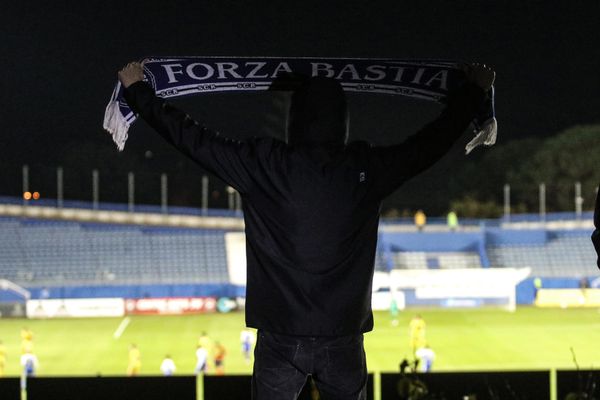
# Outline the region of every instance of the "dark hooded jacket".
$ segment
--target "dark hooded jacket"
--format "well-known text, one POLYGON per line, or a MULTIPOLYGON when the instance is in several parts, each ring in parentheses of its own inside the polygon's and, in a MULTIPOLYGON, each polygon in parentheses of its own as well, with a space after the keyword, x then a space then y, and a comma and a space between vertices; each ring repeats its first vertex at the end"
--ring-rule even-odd
POLYGON ((315 336, 336 336, 363 333, 372 329, 371 292, 381 201, 407 180, 428 168, 446 153, 468 125, 485 96, 481 89, 469 83, 448 97, 448 105, 439 117, 402 143, 394 146, 374 147, 365 142, 345 143, 347 128, 346 100, 339 85, 331 81, 312 79, 293 94, 288 125, 288 143, 268 137, 239 141, 222 137, 154 95, 153 90, 143 82, 134 83, 124 93, 129 106, 169 142, 189 157, 239 191, 242 197, 245 225, 247 261, 246 320, 248 326, 281 334, 315 336))

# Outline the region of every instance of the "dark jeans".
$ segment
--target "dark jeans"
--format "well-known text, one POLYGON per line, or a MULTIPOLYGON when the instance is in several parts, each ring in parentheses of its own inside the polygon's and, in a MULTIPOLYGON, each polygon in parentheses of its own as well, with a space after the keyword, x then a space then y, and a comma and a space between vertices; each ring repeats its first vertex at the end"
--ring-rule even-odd
POLYGON ((255 354, 254 370, 252 380, 252 400, 296 400, 310 374, 319 391, 321 400, 365 400, 367 379, 366 360, 363 345, 363 335, 336 337, 319 337, 289 336, 259 331, 255 354))

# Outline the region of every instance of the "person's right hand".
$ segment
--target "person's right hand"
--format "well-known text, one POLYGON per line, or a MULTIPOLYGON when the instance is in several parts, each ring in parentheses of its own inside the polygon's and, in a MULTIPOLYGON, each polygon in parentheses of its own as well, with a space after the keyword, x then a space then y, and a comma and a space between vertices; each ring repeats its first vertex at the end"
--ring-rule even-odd
POLYGON ((142 65, 138 62, 131 62, 121 69, 118 73, 118 78, 122 85, 127 88, 132 84, 139 81, 142 81, 144 77, 143 73, 143 69, 142 65))
POLYGON ((488 91, 492 86, 495 80, 496 73, 492 68, 485 65, 485 64, 474 63, 470 63, 463 66, 463 71, 465 72, 467 80, 468 81, 475 84, 481 88, 485 91, 488 91))

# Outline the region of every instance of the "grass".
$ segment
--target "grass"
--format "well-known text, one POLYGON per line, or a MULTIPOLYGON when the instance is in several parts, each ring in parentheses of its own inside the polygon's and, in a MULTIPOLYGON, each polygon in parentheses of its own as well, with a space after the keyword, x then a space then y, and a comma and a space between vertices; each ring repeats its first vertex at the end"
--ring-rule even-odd
MULTIPOLYGON (((514 313, 493 309, 455 310, 426 309, 401 311, 398 325, 393 327, 387 312, 375 312, 375 330, 365 335, 365 341, 369 371, 397 371, 401 358, 410 356, 408 325, 410 319, 417 311, 422 314, 427 324, 427 340, 438 355, 433 370, 442 371, 505 370, 562 368, 571 369, 575 367, 570 349, 574 349, 579 365, 583 368, 597 367, 600 361, 600 312, 595 309, 539 309, 531 307, 521 307, 514 313)), ((0 319, 0 337, 7 349, 7 376, 19 375, 20 331, 25 325, 34 332, 34 350, 40 361, 39 376, 61 376, 124 375, 127 367, 129 343, 137 343, 142 355, 142 374, 151 375, 159 374, 159 366, 165 354, 170 354, 176 363, 179 374, 192 374, 195 364, 195 347, 201 331, 206 331, 213 340, 218 340, 226 346, 228 353, 226 364, 226 373, 251 374, 251 366, 245 363, 240 351, 239 336, 244 323, 243 313, 173 316, 134 316, 122 336, 116 340, 113 335, 122 318, 37 320, 0 319)))

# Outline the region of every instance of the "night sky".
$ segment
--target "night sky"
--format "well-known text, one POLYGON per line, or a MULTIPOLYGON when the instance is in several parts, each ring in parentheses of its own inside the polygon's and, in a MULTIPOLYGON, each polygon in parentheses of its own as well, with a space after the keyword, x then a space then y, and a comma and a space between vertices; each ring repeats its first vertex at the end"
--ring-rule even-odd
MULTIPOLYGON (((140 187, 136 193, 141 202, 157 203, 158 174, 163 171, 170 175, 171 204, 198 205, 197 188, 202 170, 169 147, 142 122, 133 125, 125 151, 119 154, 101 126, 104 110, 116 79, 116 71, 125 63, 149 55, 298 56, 353 57, 442 58, 484 62, 497 69, 496 104, 500 143, 530 136, 548 136, 573 125, 600 122, 600 30, 600 1, 553 2, 543 1, 447 1, 315 2, 167 1, 117 2, 90 0, 76 2, 21 1, 4 3, 0 19, 1 43, 1 109, 0 195, 20 195, 21 165, 30 164, 32 184, 47 197, 55 196, 54 171, 58 165, 65 169, 65 197, 86 200, 90 199, 89 178, 92 168, 100 169, 102 201, 126 201, 126 171, 135 171, 140 187)), ((412 133, 440 112, 440 106, 426 102, 373 95, 350 94, 351 139, 365 139, 377 144, 395 143, 412 133)), ((199 120, 229 136, 240 137, 276 134, 265 115, 274 110, 270 94, 220 94, 173 101, 199 120)), ((450 171, 466 162, 477 162, 483 150, 464 158, 459 145, 432 170, 406 185, 404 191, 423 189, 430 197, 443 196, 437 183, 450 171)), ((402 204, 402 192, 389 201, 402 204)))

